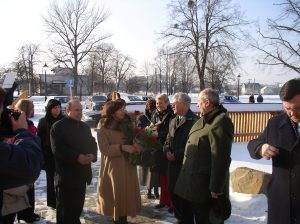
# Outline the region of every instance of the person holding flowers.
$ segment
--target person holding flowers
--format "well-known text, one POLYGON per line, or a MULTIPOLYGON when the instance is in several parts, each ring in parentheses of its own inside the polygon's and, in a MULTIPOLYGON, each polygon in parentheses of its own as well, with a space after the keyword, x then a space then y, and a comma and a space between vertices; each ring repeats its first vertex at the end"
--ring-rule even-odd
MULTIPOLYGON (((125 109, 123 101, 118 100, 106 102, 102 111, 103 123, 98 131, 97 135, 99 147, 101 154, 101 166, 98 194, 97 209, 100 214, 114 218, 114 223, 121 224, 127 223, 127 216, 135 216, 141 211, 141 200, 136 166, 129 162, 128 158, 130 154, 141 152, 141 147, 135 143, 128 141, 124 126, 127 122, 125 109)), ((132 127, 128 125, 125 127, 129 128, 132 127)))
MULTIPOLYGON (((150 166, 142 164, 141 163, 140 172, 140 184, 144 186, 147 186, 148 191, 147 196, 148 199, 151 199, 155 197, 157 200, 159 197, 159 190, 158 192, 159 178, 158 174, 155 170, 155 166, 150 166), (152 187, 154 191, 154 195, 152 195, 152 187)), ((148 99, 146 103, 145 113, 139 116, 137 120, 137 127, 143 129, 147 128, 151 123, 151 119, 153 114, 156 109, 156 103, 155 99, 148 99)))
MULTIPOLYGON (((174 114, 172 109, 167 94, 160 94, 156 96, 156 110, 152 116, 151 123, 150 127, 156 131, 158 136, 158 140, 163 146, 165 142, 169 131, 169 121, 173 118, 174 114)), ((172 208, 171 197, 168 189, 167 170, 168 161, 166 157, 163 152, 163 148, 161 147, 157 154, 157 170, 159 174, 159 182, 161 191, 160 192, 160 199, 159 204, 156 205, 155 208, 160 209, 166 206, 170 209, 167 211, 172 212, 172 208)))

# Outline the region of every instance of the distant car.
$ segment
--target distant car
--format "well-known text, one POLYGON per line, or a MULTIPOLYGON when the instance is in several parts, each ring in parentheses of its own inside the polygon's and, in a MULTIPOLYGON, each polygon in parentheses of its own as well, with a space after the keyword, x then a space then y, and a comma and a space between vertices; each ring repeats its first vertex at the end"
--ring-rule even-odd
POLYGON ((141 97, 134 95, 127 95, 125 96, 121 96, 122 99, 124 99, 127 105, 142 105, 146 103, 141 97))
POLYGON ((85 102, 85 108, 90 110, 97 111, 101 110, 103 106, 106 102, 107 101, 107 97, 103 95, 93 95, 95 96, 88 97, 88 98, 85 102))
POLYGON ((96 127, 101 117, 101 115, 100 111, 85 111, 83 114, 82 121, 89 125, 92 128, 96 127))
POLYGON ((66 108, 67 103, 70 99, 69 96, 48 96, 46 101, 45 103, 45 107, 46 107, 50 99, 55 99, 59 101, 60 101, 62 110, 64 112, 66 108))
POLYGON ((149 96, 140 96, 140 98, 144 101, 146 101, 150 99, 153 99, 153 97, 149 96))
POLYGON ((227 104, 226 103, 230 104, 230 103, 232 104, 237 103, 241 103, 235 96, 229 95, 221 95, 220 98, 220 103, 224 104, 223 103, 227 104))

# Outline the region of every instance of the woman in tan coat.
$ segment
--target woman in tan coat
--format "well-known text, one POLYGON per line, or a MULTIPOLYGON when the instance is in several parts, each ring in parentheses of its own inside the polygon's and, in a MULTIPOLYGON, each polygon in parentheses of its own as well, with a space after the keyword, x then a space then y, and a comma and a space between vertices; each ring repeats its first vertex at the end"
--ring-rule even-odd
POLYGON ((127 216, 136 216, 139 212, 141 208, 141 201, 136 166, 130 164, 126 156, 129 153, 139 152, 141 149, 136 145, 132 145, 126 144, 126 136, 121 130, 120 125, 126 116, 123 102, 116 100, 118 101, 111 101, 106 103, 103 110, 103 114, 106 118, 97 134, 99 146, 101 154, 101 165, 97 209, 99 213, 113 218, 116 223, 120 224, 127 223, 127 216))

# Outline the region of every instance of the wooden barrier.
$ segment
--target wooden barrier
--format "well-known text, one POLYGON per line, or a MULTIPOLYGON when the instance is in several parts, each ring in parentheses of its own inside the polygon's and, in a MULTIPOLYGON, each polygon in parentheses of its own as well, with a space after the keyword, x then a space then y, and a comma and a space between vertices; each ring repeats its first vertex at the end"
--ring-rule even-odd
POLYGON ((281 111, 258 111, 260 112, 254 111, 243 111, 241 112, 229 112, 229 117, 231 118, 234 125, 234 141, 237 142, 247 142, 257 137, 263 131, 266 126, 269 119, 279 113, 281 111))

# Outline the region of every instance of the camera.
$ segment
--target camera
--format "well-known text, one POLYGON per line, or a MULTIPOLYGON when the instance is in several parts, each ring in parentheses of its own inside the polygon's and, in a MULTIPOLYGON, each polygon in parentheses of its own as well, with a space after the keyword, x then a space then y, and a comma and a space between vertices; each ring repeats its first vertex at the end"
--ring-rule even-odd
POLYGON ((0 137, 11 137, 15 135, 12 129, 11 119, 12 117, 16 120, 18 120, 21 113, 18 111, 8 108, 6 107, 11 104, 12 104, 13 100, 13 93, 17 86, 18 85, 14 83, 13 87, 7 90, 6 91, 5 99, 4 102, 3 107, 3 111, 1 115, 0 122, 0 137))

